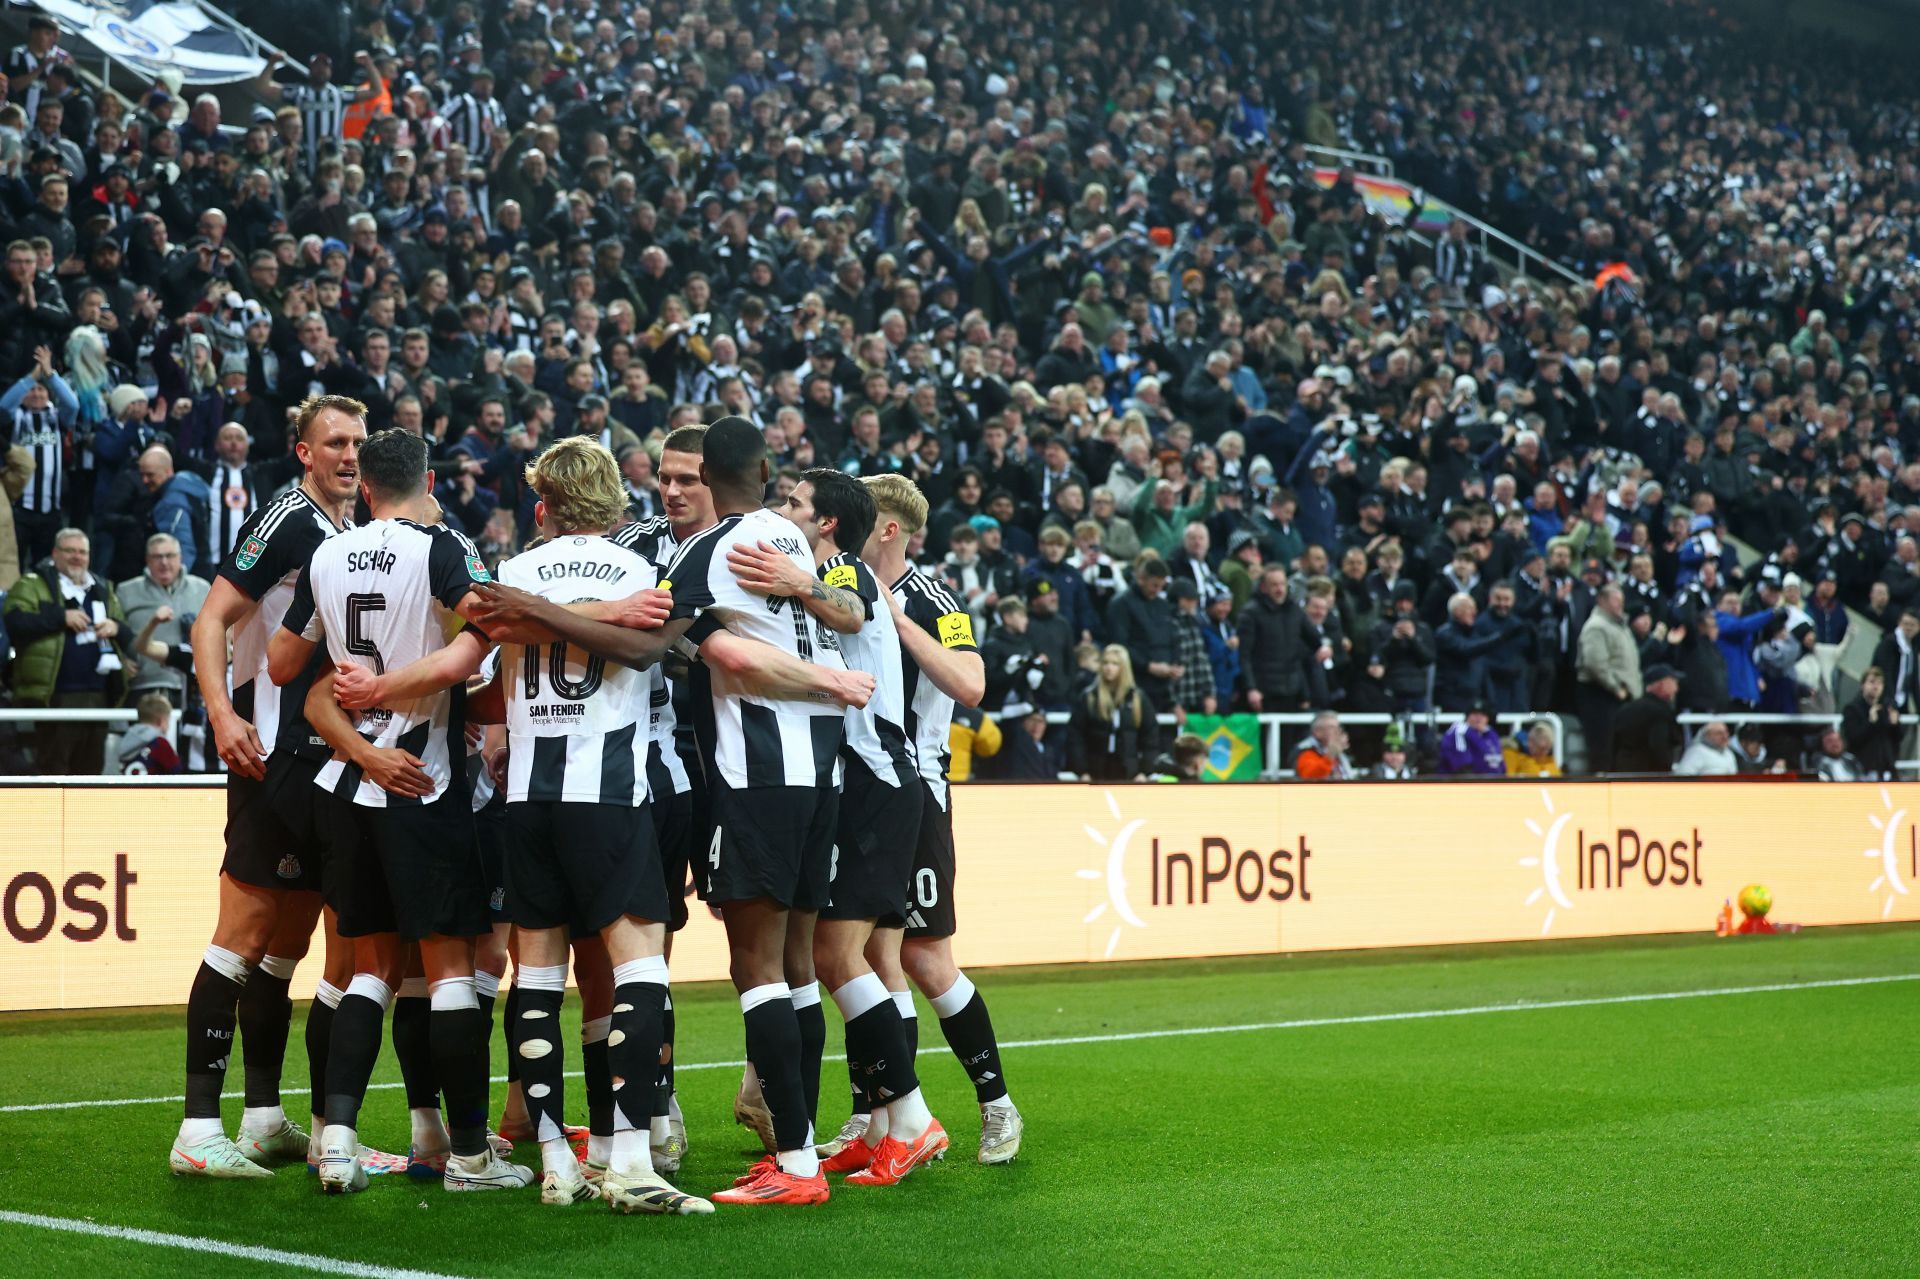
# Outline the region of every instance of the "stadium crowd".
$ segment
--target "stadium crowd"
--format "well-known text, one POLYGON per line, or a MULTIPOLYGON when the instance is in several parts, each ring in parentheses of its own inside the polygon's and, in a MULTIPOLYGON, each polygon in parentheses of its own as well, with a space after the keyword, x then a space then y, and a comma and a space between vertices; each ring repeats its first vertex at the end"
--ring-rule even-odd
MULTIPOLYGON (((243 519, 296 477, 287 411, 320 391, 365 400, 371 422, 428 438, 445 515, 496 558, 533 530, 526 464, 559 437, 596 435, 619 457, 636 519, 661 512, 654 470, 666 431, 732 412, 761 424, 787 490, 808 465, 912 476, 934 511, 912 558, 941 572, 975 615, 990 687, 970 725, 978 776, 1120 778, 1198 768, 1194 741, 1156 724, 1159 713, 1317 712, 1283 761, 1306 777, 1552 771, 1552 730, 1491 717, 1549 710, 1581 725, 1589 770, 1887 775, 1920 703, 1920 393, 1912 246, 1920 130, 1906 96, 1873 93, 1856 54, 1775 45, 1688 5, 1467 3, 1432 21, 1390 4, 820 5, 372 0, 278 6, 311 59, 271 61, 240 120, 170 78, 128 100, 83 84, 51 21, 36 18, 0 82, 0 421, 11 507, 0 536, 14 705, 140 705, 149 726, 191 695, 184 627, 243 519), (1455 221, 1431 246, 1366 202, 1345 170, 1328 185, 1308 145, 1385 154, 1403 177, 1568 265, 1583 282, 1506 280, 1455 221), (1853 610, 1886 630, 1859 697, 1836 706, 1832 674, 1853 610), (1741 712, 1845 712, 1836 733, 1738 726, 1741 712), (1343 731, 1338 711, 1399 714, 1406 723, 1343 731), (1676 712, 1723 716, 1686 742, 1676 712), (1731 538, 1765 557, 1743 568, 1731 538)), ((52 724, 35 741, 37 771, 82 771, 104 728, 52 724)), ((152 731, 134 734, 134 768, 177 768, 152 731)))

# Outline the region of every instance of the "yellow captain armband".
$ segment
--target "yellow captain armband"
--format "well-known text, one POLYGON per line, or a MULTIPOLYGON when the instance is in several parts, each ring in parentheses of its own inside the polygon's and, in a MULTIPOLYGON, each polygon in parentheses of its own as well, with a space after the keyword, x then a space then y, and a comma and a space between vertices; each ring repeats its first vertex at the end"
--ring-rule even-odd
POLYGON ((941 616, 937 621, 937 635, 943 647, 950 648, 975 645, 970 615, 964 612, 954 612, 941 616))
POLYGON ((830 587, 857 591, 858 581, 858 571, 852 564, 841 564, 830 569, 824 576, 824 583, 830 587))

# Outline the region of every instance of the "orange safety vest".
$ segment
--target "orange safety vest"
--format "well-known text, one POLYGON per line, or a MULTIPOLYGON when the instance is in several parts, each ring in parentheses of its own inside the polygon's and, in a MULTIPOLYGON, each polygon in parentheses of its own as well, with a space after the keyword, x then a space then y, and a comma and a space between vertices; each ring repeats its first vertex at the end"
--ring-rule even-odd
POLYGON ((343 135, 349 139, 359 140, 374 119, 381 115, 393 114, 393 104, 389 85, 376 77, 377 93, 348 104, 343 115, 343 135))

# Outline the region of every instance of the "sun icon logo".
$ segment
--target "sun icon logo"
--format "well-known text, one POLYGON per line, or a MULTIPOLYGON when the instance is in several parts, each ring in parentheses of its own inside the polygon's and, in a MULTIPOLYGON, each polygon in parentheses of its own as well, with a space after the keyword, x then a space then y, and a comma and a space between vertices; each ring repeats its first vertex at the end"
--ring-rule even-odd
POLYGON ((1897 897, 1908 895, 1909 889, 1899 872, 1895 845, 1906 810, 1895 808, 1889 791, 1883 786, 1880 791, 1883 806, 1890 814, 1884 818, 1875 814, 1868 814, 1868 823, 1881 832, 1880 846, 1863 849, 1863 855, 1868 858, 1879 858, 1882 864, 1881 872, 1870 885, 1869 892, 1876 893, 1885 888, 1887 892, 1883 908, 1883 919, 1891 917, 1897 897))
POLYGON ((1519 866, 1538 869, 1542 882, 1526 898, 1525 904, 1532 907, 1544 897, 1551 899, 1546 911, 1541 931, 1543 936, 1550 932, 1559 909, 1572 909, 1573 903, 1562 888, 1557 848, 1564 827, 1572 817, 1572 813, 1556 813, 1552 795, 1546 788, 1542 788, 1541 795, 1548 823, 1544 829, 1536 819, 1528 818, 1525 823, 1527 830, 1542 841, 1540 855, 1519 858, 1519 866))
POLYGON ((1076 871, 1076 878, 1090 881, 1105 880, 1109 901, 1097 903, 1083 918, 1083 924, 1091 924, 1102 918, 1111 906, 1118 918, 1114 925, 1105 950, 1105 958, 1112 958, 1123 931, 1122 923, 1136 927, 1144 927, 1145 923, 1135 912, 1129 900, 1125 861, 1130 840, 1145 823, 1139 819, 1129 821, 1124 818, 1112 792, 1108 791, 1105 796, 1108 807, 1115 820, 1122 823, 1117 834, 1109 837, 1090 825, 1083 828, 1096 845, 1106 850, 1105 866, 1076 871))

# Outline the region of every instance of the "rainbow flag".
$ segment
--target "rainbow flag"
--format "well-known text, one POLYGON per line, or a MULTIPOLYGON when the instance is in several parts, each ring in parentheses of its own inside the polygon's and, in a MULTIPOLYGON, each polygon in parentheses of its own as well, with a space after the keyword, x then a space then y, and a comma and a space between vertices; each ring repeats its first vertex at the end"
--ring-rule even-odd
MULTIPOLYGON (((1352 176, 1352 184, 1368 210, 1427 234, 1443 233, 1452 220, 1451 212, 1445 207, 1429 202, 1410 185, 1396 180, 1356 174, 1352 176)), ((1333 168, 1315 168, 1312 173, 1313 181, 1324 190, 1333 187, 1339 179, 1340 171, 1333 168)))

